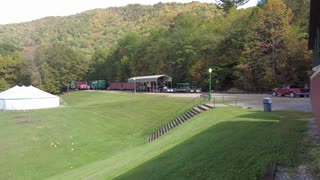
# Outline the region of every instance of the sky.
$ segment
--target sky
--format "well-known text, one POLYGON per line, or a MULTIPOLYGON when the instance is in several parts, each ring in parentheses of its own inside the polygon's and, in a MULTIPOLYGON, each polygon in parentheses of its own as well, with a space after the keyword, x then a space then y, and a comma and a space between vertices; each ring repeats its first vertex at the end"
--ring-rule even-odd
MULTIPOLYGON (((138 4, 151 5, 160 2, 160 0, 3 0, 6 2, 1 2, 0 9, 0 24, 5 24, 25 22, 50 16, 65 16, 74 14, 93 9, 100 8, 114 7, 125 6, 129 4, 138 4)), ((187 3, 190 2, 195 1, 195 0, 161 0, 162 3, 171 2, 187 3)), ((257 0, 251 0, 242 8, 254 6, 257 4, 257 0)), ((216 0, 196 0, 196 1, 201 2, 214 3, 216 0)))

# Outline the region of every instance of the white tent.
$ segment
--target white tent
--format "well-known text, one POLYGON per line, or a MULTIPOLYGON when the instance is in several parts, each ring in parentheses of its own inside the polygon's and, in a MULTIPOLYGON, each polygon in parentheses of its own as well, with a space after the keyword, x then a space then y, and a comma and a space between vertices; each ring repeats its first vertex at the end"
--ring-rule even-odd
POLYGON ((59 105, 59 97, 46 92, 32 86, 27 86, 29 87, 24 86, 20 87, 21 86, 15 86, 13 87, 0 93, 0 109, 3 110, 21 110, 40 109, 58 107, 59 105))

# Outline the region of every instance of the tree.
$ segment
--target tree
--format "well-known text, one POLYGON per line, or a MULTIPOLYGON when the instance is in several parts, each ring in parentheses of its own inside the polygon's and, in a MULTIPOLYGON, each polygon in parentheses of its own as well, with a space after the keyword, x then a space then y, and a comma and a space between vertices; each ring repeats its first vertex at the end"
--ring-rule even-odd
POLYGON ((271 88, 280 84, 289 82, 299 84, 305 82, 308 77, 307 72, 308 66, 310 65, 309 54, 306 45, 307 44, 302 33, 292 24, 293 16, 291 9, 287 7, 281 0, 268 0, 258 8, 251 18, 248 32, 245 36, 246 41, 243 52, 243 56, 236 72, 237 77, 239 78, 238 85, 245 89, 255 91, 261 91, 270 90, 271 88))
POLYGON ((89 80, 106 79, 106 67, 106 60, 110 54, 109 48, 108 50, 107 48, 100 51, 95 51, 95 52, 92 56, 90 66, 89 64, 88 74, 87 76, 89 80))
POLYGON ((0 78, 0 92, 1 92, 8 89, 10 87, 8 83, 2 78, 0 78))
POLYGON ((11 45, 5 44, 0 44, 0 79, 1 77, 3 87, 12 86, 16 85, 17 84, 23 84, 27 85, 28 83, 28 78, 25 77, 24 70, 24 63, 21 58, 21 54, 19 51, 19 49, 11 45))
POLYGON ((306 37, 306 35, 308 31, 308 27, 310 11, 310 0, 283 0, 287 7, 291 9, 293 13, 293 23, 301 29, 302 29, 306 37))
POLYGON ((293 17, 291 9, 287 8, 285 4, 280 0, 268 0, 267 2, 258 13, 259 23, 256 29, 262 41, 259 42, 259 46, 263 52, 265 57, 266 63, 270 65, 270 70, 268 67, 270 74, 270 79, 275 80, 279 76, 282 71, 281 66, 287 62, 285 62, 286 56, 286 50, 284 42, 285 40, 285 35, 289 27, 293 17))
POLYGON ((231 9, 233 8, 237 8, 237 7, 245 4, 250 0, 216 0, 217 3, 223 8, 225 12, 227 12, 231 9))
POLYGON ((52 44, 54 45, 40 47, 36 50, 35 55, 33 59, 29 64, 29 68, 36 71, 32 71, 30 75, 34 84, 38 86, 42 89, 55 94, 60 93, 64 87, 68 86, 71 80, 76 80, 80 81, 83 80, 87 80, 85 76, 86 76, 88 70, 89 62, 85 56, 79 51, 75 51, 75 50, 63 44, 52 44))

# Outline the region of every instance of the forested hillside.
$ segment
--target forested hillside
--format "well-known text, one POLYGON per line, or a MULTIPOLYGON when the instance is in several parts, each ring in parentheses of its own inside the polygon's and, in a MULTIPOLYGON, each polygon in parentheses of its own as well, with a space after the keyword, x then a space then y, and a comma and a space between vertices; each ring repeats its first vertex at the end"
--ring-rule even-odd
POLYGON ((216 88, 224 90, 233 87, 255 92, 267 91, 271 88, 282 83, 294 83, 301 84, 308 83, 310 66, 310 53, 307 48, 307 25, 308 17, 305 12, 309 9, 307 1, 294 1, 269 0, 254 8, 241 10, 231 9, 223 16, 212 19, 207 19, 193 13, 182 13, 177 15, 166 28, 157 29, 145 37, 133 32, 119 39, 117 46, 111 51, 97 51, 93 57, 91 77, 102 78, 112 81, 124 81, 129 77, 150 74, 168 74, 172 76, 175 82, 189 82, 195 85, 199 85, 205 88, 207 87, 208 71, 210 66, 213 70, 213 77, 216 88))
POLYGON ((189 12, 200 16, 206 19, 212 19, 222 14, 222 11, 217 8, 214 4, 194 3, 183 4, 177 3, 160 3, 153 6, 133 5, 129 5, 125 7, 101 9, 92 10, 71 16, 61 17, 49 17, 25 23, 6 25, 0 25, 0 42, 9 43, 18 47, 27 47, 62 42, 67 45, 85 50, 92 53, 94 49, 109 47, 115 44, 118 38, 130 32, 137 32, 144 35, 148 34, 150 30, 162 28, 168 26, 171 19, 181 12, 189 12))
POLYGON ((104 79, 108 81, 125 81, 130 77, 134 76, 158 74, 167 74, 173 77, 174 83, 181 82, 188 82, 206 89, 208 82, 208 68, 213 68, 213 85, 215 89, 224 90, 234 87, 248 91, 255 92, 269 91, 273 87, 283 83, 292 83, 303 84, 308 83, 311 66, 310 52, 307 48, 309 0, 263 0, 257 7, 238 10, 233 7, 219 8, 215 5, 198 3, 180 4, 172 3, 166 4, 160 3, 153 6, 130 5, 125 7, 94 10, 67 17, 51 17, 26 23, 0 26, 0 43, 2 48, 1 58, 8 63, 15 59, 20 59, 10 68, 21 68, 20 75, 14 78, 7 75, 7 69, 0 65, 0 73, 6 74, 0 78, 0 85, 12 86, 16 83, 32 84, 51 92, 57 93, 72 80, 85 80, 104 79))

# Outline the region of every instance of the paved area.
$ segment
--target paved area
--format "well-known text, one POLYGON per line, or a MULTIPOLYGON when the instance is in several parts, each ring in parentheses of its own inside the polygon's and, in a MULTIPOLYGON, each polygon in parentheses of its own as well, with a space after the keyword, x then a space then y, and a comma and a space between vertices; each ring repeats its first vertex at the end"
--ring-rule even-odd
MULTIPOLYGON (((230 94, 216 93, 212 93, 212 97, 213 101, 212 104, 215 101, 216 106, 220 106, 217 104, 221 103, 233 106, 240 106, 246 108, 263 109, 263 98, 268 97, 272 99, 272 110, 291 110, 308 112, 312 112, 312 108, 310 98, 300 97, 295 98, 285 97, 279 97, 281 96, 274 97, 270 94, 230 94)), ((145 93, 145 94, 165 96, 176 97, 187 97, 194 98, 203 95, 207 96, 207 93, 145 93)), ((116 93, 123 93, 123 91, 105 91, 103 92, 116 93)), ((126 93, 132 93, 131 91, 126 93)))
MULTIPOLYGON (((310 98, 301 97, 293 98, 276 96, 278 97, 273 97, 269 94, 231 94, 213 93, 212 95, 213 101, 220 102, 222 102, 229 105, 236 106, 240 106, 245 108, 262 109, 263 109, 263 98, 264 98, 268 97, 272 99, 272 110, 292 110, 308 112, 312 112, 312 108, 310 100, 310 98)), ((152 93, 155 95, 163 95, 173 97, 196 97, 201 95, 200 93, 152 93)), ((202 95, 207 95, 208 94, 204 94, 202 95)))
POLYGON ((311 105, 310 98, 298 97, 300 98, 280 97, 272 97, 271 95, 265 94, 257 94, 227 95, 221 95, 217 94, 215 98, 219 100, 223 98, 231 101, 230 104, 233 104, 239 106, 248 107, 256 109, 263 109, 263 99, 269 97, 267 98, 271 98, 272 102, 272 109, 275 110, 292 110, 308 112, 312 112, 312 107, 311 105))

